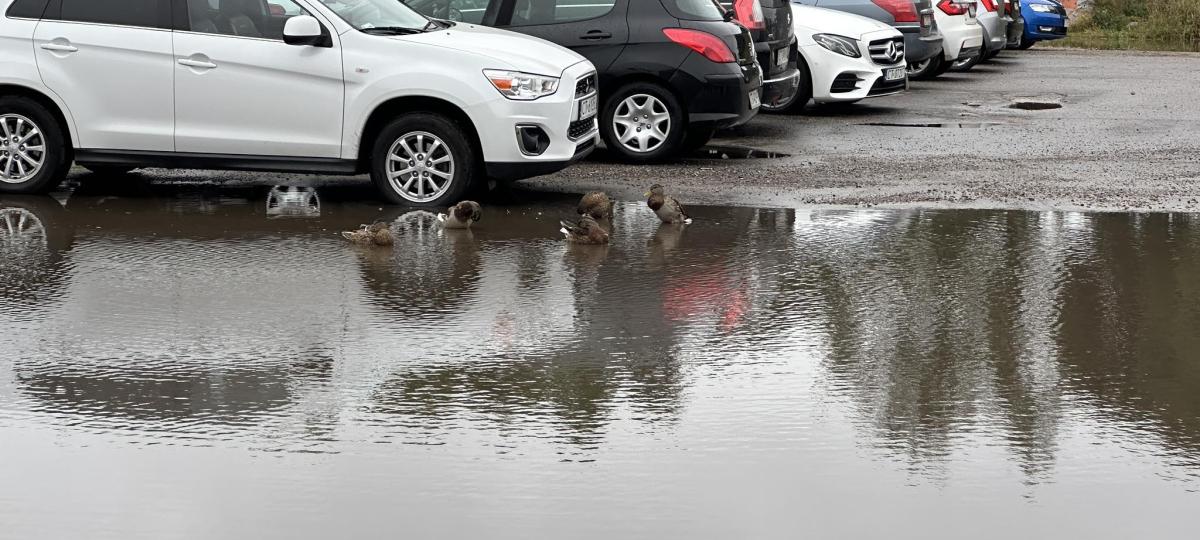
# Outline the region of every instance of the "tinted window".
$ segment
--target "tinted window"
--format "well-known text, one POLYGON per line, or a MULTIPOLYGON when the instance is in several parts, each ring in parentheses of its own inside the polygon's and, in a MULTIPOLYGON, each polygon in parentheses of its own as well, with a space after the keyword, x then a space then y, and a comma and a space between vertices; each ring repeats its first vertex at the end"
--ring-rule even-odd
POLYGON ((10 7, 6 14, 10 17, 31 18, 40 18, 45 10, 49 0, 16 0, 10 7))
POLYGON ((600 17, 611 12, 615 4, 615 0, 517 0, 511 22, 511 26, 527 26, 551 24, 585 20, 600 17))
POLYGON ((418 12, 432 18, 477 24, 482 23, 490 0, 403 0, 407 5, 418 12))
POLYGON ((186 0, 188 9, 188 30, 195 32, 243 37, 282 40, 284 26, 288 18, 307 13, 304 9, 291 0, 209 0, 186 0))
POLYGON ((156 27, 160 25, 159 0, 61 0, 61 20, 146 27, 156 27))
POLYGON ((711 0, 663 0, 663 4, 672 15, 681 19, 692 20, 723 20, 724 16, 720 7, 711 0))

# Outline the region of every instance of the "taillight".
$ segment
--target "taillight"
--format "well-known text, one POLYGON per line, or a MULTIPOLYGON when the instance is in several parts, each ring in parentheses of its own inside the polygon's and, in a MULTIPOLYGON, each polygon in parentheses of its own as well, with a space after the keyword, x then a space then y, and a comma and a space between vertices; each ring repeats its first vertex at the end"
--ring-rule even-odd
POLYGON ((893 16, 896 23, 906 23, 919 22, 917 8, 912 0, 871 0, 874 4, 883 9, 893 16))
POLYGON ((996 0, 980 0, 985 10, 989 12, 994 12, 997 11, 996 0))
POLYGON ((941 0, 937 5, 938 8, 942 10, 945 14, 953 16, 964 15, 968 13, 969 9, 967 4, 958 3, 952 0, 941 0))
POLYGON ((751 30, 760 30, 765 29, 766 24, 764 15, 760 0, 734 0, 734 9, 736 18, 742 25, 751 30))
POLYGON ((704 56, 712 62, 721 63, 736 63, 736 58, 727 44, 718 37, 703 31, 679 28, 666 28, 662 31, 672 42, 685 46, 704 56))

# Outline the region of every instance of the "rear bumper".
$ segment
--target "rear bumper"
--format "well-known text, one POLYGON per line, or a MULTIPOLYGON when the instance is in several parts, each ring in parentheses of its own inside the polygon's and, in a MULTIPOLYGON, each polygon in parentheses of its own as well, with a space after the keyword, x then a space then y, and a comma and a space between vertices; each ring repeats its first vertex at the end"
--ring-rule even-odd
POLYGON ((761 70, 756 66, 740 66, 736 64, 715 64, 693 54, 671 78, 669 82, 676 91, 687 110, 690 126, 699 129, 722 129, 746 123, 758 113, 758 107, 751 108, 750 94, 754 93, 760 99, 763 84, 761 70))
POLYGON ((764 71, 764 79, 762 83, 762 103, 770 105, 790 101, 799 89, 800 73, 797 67, 798 52, 794 40, 790 43, 773 49, 765 44, 756 45, 759 64, 764 71), (781 65, 778 61, 782 55, 786 55, 786 62, 781 65))
POLYGON ((897 26, 896 28, 903 34, 905 45, 905 60, 909 63, 918 63, 943 53, 943 36, 936 32, 928 36, 922 36, 920 26, 897 26))
POLYGON ((504 181, 512 181, 550 174, 561 171, 572 164, 585 158, 596 149, 596 138, 592 136, 580 141, 576 146, 575 154, 568 160, 550 161, 492 162, 485 163, 485 169, 489 178, 504 181))

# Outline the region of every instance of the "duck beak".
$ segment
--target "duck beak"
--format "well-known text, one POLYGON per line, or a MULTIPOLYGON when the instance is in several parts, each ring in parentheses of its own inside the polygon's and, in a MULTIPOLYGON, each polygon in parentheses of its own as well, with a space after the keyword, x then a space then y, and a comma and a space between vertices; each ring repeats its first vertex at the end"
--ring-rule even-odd
POLYGON ((644 195, 645 197, 649 197, 651 196, 651 192, 645 192, 644 195))

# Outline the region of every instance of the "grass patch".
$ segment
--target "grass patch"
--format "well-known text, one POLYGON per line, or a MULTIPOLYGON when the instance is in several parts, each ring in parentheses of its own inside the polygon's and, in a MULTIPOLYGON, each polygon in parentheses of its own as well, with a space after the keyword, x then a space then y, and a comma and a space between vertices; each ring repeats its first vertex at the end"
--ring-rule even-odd
POLYGON ((1090 9, 1079 12, 1071 22, 1067 38, 1044 43, 1045 45, 1104 49, 1200 52, 1200 0, 1094 0, 1090 9))

